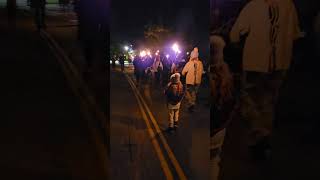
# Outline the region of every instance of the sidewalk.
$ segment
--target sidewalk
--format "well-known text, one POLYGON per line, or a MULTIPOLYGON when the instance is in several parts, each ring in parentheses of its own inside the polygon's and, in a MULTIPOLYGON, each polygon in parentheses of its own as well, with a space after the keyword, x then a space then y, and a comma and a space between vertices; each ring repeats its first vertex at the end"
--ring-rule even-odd
POLYGON ((0 150, 1 156, 0 166, 2 179, 31 179, 36 180, 53 179, 98 180, 106 179, 106 172, 99 157, 87 122, 80 107, 80 101, 71 89, 59 63, 49 49, 47 45, 34 30, 31 18, 26 17, 19 11, 17 15, 16 29, 8 29, 6 15, 4 9, 0 9, 0 34, 1 40, 0 44, 1 74, 0 78, 2 85, 0 89, 2 110, 0 127, 2 147, 0 150))

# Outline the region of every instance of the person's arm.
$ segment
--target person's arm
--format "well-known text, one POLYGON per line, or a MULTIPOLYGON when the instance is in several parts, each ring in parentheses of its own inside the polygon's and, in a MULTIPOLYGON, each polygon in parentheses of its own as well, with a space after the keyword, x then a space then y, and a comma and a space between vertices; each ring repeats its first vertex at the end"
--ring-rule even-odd
POLYGON ((175 63, 172 63, 170 70, 171 73, 174 73, 175 65, 175 63))
POLYGON ((255 15, 251 13, 250 12, 251 3, 250 3, 243 8, 238 17, 230 32, 230 41, 233 42, 239 42, 240 40, 241 35, 243 35, 249 32, 250 28, 250 16, 255 15))
POLYGON ((167 91, 171 84, 171 82, 169 82, 167 86, 166 86, 164 90, 164 94, 167 95, 167 91))
POLYGON ((183 75, 181 76, 185 76, 189 69, 189 63, 190 65, 189 61, 184 67, 181 74, 183 75))
POLYGON ((200 61, 200 70, 201 74, 203 74, 204 70, 202 61, 200 61))

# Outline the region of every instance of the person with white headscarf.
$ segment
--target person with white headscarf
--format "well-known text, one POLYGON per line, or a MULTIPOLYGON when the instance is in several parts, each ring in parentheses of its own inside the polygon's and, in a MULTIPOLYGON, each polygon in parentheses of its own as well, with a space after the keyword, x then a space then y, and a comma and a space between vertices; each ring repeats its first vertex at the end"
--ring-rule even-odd
POLYGON ((184 96, 184 89, 183 85, 180 80, 180 74, 178 73, 174 73, 174 74, 170 76, 170 81, 167 86, 165 90, 165 94, 167 99, 167 106, 169 114, 169 125, 168 129, 170 132, 177 129, 178 127, 179 118, 179 114, 181 102, 184 96))
POLYGON ((274 119, 274 111, 277 100, 279 90, 291 63, 293 42, 304 34, 300 31, 297 13, 294 4, 291 0, 252 0, 241 11, 230 33, 230 38, 231 42, 239 42, 242 37, 246 36, 242 62, 243 76, 243 96, 240 97, 242 102, 241 109, 243 118, 248 121, 251 128, 249 137, 251 138, 249 145, 254 158, 265 159, 271 150, 270 138, 274 119))
POLYGON ((196 98, 199 87, 201 83, 203 71, 203 65, 199 58, 199 54, 198 49, 196 46, 191 53, 190 59, 188 62, 184 67, 182 71, 182 75, 185 76, 186 76, 186 88, 187 90, 186 97, 188 101, 189 106, 188 108, 190 112, 193 112, 194 111, 194 107, 196 103, 196 98))
POLYGON ((226 128, 229 123, 232 119, 233 114, 235 105, 234 91, 233 84, 233 78, 228 65, 224 62, 224 58, 223 51, 225 46, 225 42, 222 37, 214 35, 215 36, 210 37, 211 51, 211 70, 210 72, 211 76, 210 80, 211 94, 212 99, 211 106, 210 111, 211 109, 210 136, 210 153, 210 164, 211 162, 210 180, 218 180, 220 168, 220 156, 222 151, 222 147, 224 143, 224 139, 226 134, 226 128))

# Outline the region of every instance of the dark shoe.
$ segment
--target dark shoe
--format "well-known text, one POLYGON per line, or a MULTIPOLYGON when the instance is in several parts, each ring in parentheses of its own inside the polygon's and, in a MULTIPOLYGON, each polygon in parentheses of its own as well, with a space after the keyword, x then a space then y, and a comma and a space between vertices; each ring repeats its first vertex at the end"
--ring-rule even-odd
POLYGON ((252 145, 249 146, 249 151, 250 151, 252 156, 254 160, 267 160, 271 155, 271 145, 270 145, 268 137, 263 137, 263 138, 259 140, 256 144, 252 145))
POLYGON ((169 133, 175 132, 173 131, 175 130, 174 127, 168 127, 166 131, 169 133))
POLYGON ((194 105, 191 105, 188 109, 189 112, 192 113, 194 112, 194 105))
POLYGON ((179 126, 178 127, 178 122, 174 122, 174 129, 176 130, 179 126))

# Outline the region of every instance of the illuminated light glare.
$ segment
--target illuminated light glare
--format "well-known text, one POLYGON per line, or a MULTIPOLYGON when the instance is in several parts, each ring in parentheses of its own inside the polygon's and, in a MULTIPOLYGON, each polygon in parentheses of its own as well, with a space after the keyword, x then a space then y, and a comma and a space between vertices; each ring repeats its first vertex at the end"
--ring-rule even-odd
POLYGON ((167 53, 166 58, 169 58, 171 56, 168 54, 167 53))
POLYGON ((187 55, 189 55, 189 52, 187 52, 187 55))
POLYGON ((140 54, 141 57, 145 57, 147 55, 146 51, 141 51, 140 54))
POLYGON ((177 43, 175 43, 174 45, 173 43, 172 49, 176 52, 180 51, 179 50, 179 47, 177 43))
POLYGON ((128 46, 124 46, 125 51, 128 51, 129 49, 129 47, 128 46))

